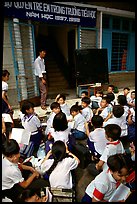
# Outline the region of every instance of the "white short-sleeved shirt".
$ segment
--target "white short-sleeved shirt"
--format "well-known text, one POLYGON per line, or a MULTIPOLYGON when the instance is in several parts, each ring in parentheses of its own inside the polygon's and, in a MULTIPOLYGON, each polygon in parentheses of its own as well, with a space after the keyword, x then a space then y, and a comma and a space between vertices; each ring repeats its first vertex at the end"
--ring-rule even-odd
POLYGON ((104 120, 108 115, 110 110, 110 107, 105 107, 101 113, 100 112, 100 117, 101 115, 104 120))
MULTIPOLYGON (((62 160, 63 161, 58 162, 57 166, 55 168, 52 172, 49 177, 50 186, 53 187, 58 188, 62 188, 71 189, 72 187, 72 176, 70 171, 77 168, 78 164, 78 162, 75 158, 69 157, 67 157, 62 160)), ((42 163, 41 166, 41 172, 45 172, 50 168, 53 163, 54 159, 49 159, 42 163)))
POLYGON ((22 119, 22 125, 24 128, 25 129, 29 132, 33 133, 37 131, 40 126, 41 128, 41 124, 39 119, 34 113, 32 116, 31 114, 28 118, 28 116, 24 116, 22 119))
POLYGON ((2 91, 8 91, 8 84, 4 81, 2 81, 2 91))
POLYGON ((99 201, 104 200, 108 201, 111 197, 113 193, 116 189, 117 187, 117 183, 116 181, 112 176, 109 170, 107 171, 102 171, 99 175, 98 174, 95 178, 87 187, 85 192, 92 198, 94 197, 95 199, 99 201))
POLYGON ((66 145, 68 142, 69 138, 69 134, 71 130, 69 127, 65 130, 63 131, 55 131, 54 128, 50 128, 49 131, 54 139, 54 142, 60 140, 64 142, 66 145))
POLYGON ((100 160, 104 161, 105 162, 103 166, 103 170, 106 170, 108 168, 107 164, 107 160, 109 156, 117 154, 118 154, 122 153, 121 154, 125 153, 125 152, 122 142, 119 140, 115 140, 117 141, 109 142, 108 142, 104 150, 102 156, 101 154, 100 160))
POLYGON ((22 182, 24 181, 24 177, 23 179, 20 169, 18 168, 18 164, 15 164, 9 161, 6 157, 2 157, 2 190, 11 189, 14 185, 15 184, 20 183, 18 182, 22 182))
POLYGON ((124 106, 124 113, 125 117, 127 117, 129 112, 129 108, 130 109, 128 106, 124 105, 123 108, 124 106))
POLYGON ((104 128, 96 128, 94 131, 90 132, 89 136, 89 140, 92 142, 94 142, 94 146, 96 151, 97 151, 101 156, 105 148, 107 143, 108 143, 108 141, 105 136, 105 132, 104 128))
POLYGON ((74 127, 73 128, 83 132, 85 133, 86 132, 85 125, 86 120, 81 113, 78 113, 78 114, 74 116, 74 127))
POLYGON ((127 124, 126 117, 124 114, 119 118, 114 117, 109 119, 107 120, 109 121, 103 122, 103 127, 104 127, 108 124, 116 124, 120 126, 121 128, 121 137, 126 136, 127 136, 128 132, 127 131, 127 124))
POLYGON ((42 77, 43 77, 43 73, 46 73, 45 68, 44 59, 43 59, 39 56, 38 56, 35 61, 34 64, 34 70, 35 76, 42 77))
POLYGON ((91 120, 93 116, 93 112, 91 108, 89 107, 84 108, 82 109, 82 113, 81 113, 86 120, 87 122, 91 121, 91 120))
POLYGON ((55 112, 52 112, 49 117, 47 121, 47 125, 45 131, 45 135, 48 135, 49 131, 50 128, 53 127, 53 120, 56 114, 55 112))
POLYGON ((66 114, 66 116, 70 116, 70 109, 67 103, 63 103, 65 104, 60 104, 60 109, 61 107, 62 112, 66 114))
POLYGON ((100 108, 100 103, 102 99, 102 97, 98 97, 94 95, 93 95, 90 97, 91 103, 90 105, 92 105, 93 100, 94 101, 98 103, 98 104, 100 108))

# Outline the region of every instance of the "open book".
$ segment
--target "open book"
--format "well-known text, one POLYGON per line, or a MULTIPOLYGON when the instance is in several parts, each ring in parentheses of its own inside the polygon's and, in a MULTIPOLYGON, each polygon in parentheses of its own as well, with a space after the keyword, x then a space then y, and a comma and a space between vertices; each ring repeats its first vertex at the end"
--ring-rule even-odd
POLYGON ((24 144, 28 145, 29 143, 31 132, 29 132, 22 128, 12 128, 11 139, 15 139, 18 143, 19 144, 24 144))
POLYGON ((129 188, 125 185, 124 184, 120 184, 116 190, 114 192, 109 200, 109 202, 116 202, 122 200, 126 200, 130 194, 131 193, 130 188, 129 188))

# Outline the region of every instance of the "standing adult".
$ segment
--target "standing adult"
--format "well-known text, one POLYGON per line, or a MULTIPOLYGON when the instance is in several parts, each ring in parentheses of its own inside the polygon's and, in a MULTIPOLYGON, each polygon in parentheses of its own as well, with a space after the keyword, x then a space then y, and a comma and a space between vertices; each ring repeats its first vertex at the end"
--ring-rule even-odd
POLYGON ((34 63, 35 74, 37 82, 39 86, 41 100, 40 98, 41 106, 41 108, 44 110, 46 110, 46 107, 47 103, 46 105, 47 93, 47 84, 46 75, 45 64, 44 59, 46 55, 46 50, 44 49, 40 49, 39 51, 39 55, 36 59, 34 63))

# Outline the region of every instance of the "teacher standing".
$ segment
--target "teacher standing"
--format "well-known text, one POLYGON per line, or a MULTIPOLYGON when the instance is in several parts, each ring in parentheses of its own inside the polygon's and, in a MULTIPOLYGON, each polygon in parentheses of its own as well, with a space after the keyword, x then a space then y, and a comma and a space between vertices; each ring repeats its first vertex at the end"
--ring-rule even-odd
POLYGON ((39 86, 40 94, 40 98, 41 108, 44 110, 46 110, 46 107, 47 103, 46 105, 47 95, 47 82, 46 75, 45 64, 44 59, 46 55, 46 50, 44 49, 40 49, 39 51, 39 55, 34 62, 35 75, 37 80, 37 82, 39 86))

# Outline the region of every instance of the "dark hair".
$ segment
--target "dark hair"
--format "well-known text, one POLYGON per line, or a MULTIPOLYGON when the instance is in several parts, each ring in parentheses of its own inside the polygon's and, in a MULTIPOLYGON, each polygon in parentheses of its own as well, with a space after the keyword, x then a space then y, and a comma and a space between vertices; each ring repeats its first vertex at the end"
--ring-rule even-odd
POLYGON ((38 195, 40 198, 40 189, 24 189, 23 191, 18 197, 16 201, 17 203, 17 201, 20 202, 24 202, 29 198, 30 198, 35 195, 38 195))
POLYGON ((63 98, 64 102, 66 100, 66 96, 63 94, 59 94, 58 98, 57 96, 57 101, 61 98, 63 98))
POLYGON ((110 84, 107 86, 110 87, 114 90, 114 85, 110 84))
POLYGON ((58 102, 53 102, 50 106, 51 110, 53 110, 55 108, 60 108, 61 110, 60 105, 58 102))
POLYGON ((67 156, 66 153, 66 147, 64 142, 59 140, 55 142, 52 147, 52 155, 54 159, 54 161, 52 165, 46 173, 48 174, 48 177, 50 175, 53 170, 54 170, 57 165, 59 161, 61 161, 67 156))
POLYGON ((77 101, 76 104, 71 106, 70 111, 71 114, 74 110, 74 112, 79 112, 82 108, 80 104, 79 106, 77 101))
POLYGON ((112 113, 113 111, 113 115, 117 118, 120 118, 124 113, 124 107, 121 105, 114 105, 113 108, 112 113))
POLYGON ((8 139, 10 140, 6 140, 3 144, 2 147, 2 151, 3 155, 8 157, 14 155, 14 154, 18 154, 20 150, 19 144, 18 144, 16 140, 12 139, 8 139))
POLYGON ((82 91, 81 94, 86 94, 84 95, 88 96, 88 92, 86 91, 82 91))
POLYGON ((53 120, 53 127, 55 130, 56 131, 63 131, 67 129, 68 128, 68 124, 66 116, 66 114, 62 112, 60 112, 56 114, 53 120))
POLYGON ((115 99, 115 97, 114 93, 107 93, 106 96, 108 99, 108 103, 109 103, 115 99))
POLYGON ((135 91, 132 91, 131 94, 135 94, 135 91))
POLYGON ((88 97, 84 97, 80 100, 83 102, 89 105, 91 102, 90 98, 88 97))
POLYGON ((119 104, 123 106, 126 105, 127 105, 127 99, 125 95, 118 95, 118 99, 117 99, 119 104))
POLYGON ((109 137, 113 139, 115 141, 119 139, 121 135, 121 127, 119 125, 115 124, 109 124, 104 127, 106 135, 108 136, 106 137, 109 137))
POLYGON ((4 77, 8 75, 9 77, 10 73, 7 71, 9 70, 3 70, 2 73, 3 78, 4 77))
POLYGON ((112 170, 114 172, 119 171, 117 172, 121 173, 121 169, 124 168, 125 168, 129 171, 130 171, 132 164, 131 158, 127 155, 123 154, 117 154, 109 156, 109 158, 107 160, 107 164, 111 171, 112 170))
POLYGON ((102 116, 96 115, 94 115, 91 120, 92 124, 95 128, 99 128, 102 127, 104 121, 102 116))
POLYGON ((39 47, 39 53, 43 51, 46 52, 46 49, 41 47, 40 49, 39 47))
POLYGON ((32 102, 28 101, 24 101, 22 104, 21 109, 20 109, 23 114, 27 114, 26 110, 29 110, 30 108, 34 108, 34 104, 32 102))
POLYGON ((122 90, 126 90, 126 88, 129 92, 130 90, 130 88, 128 87, 126 87, 122 90))

